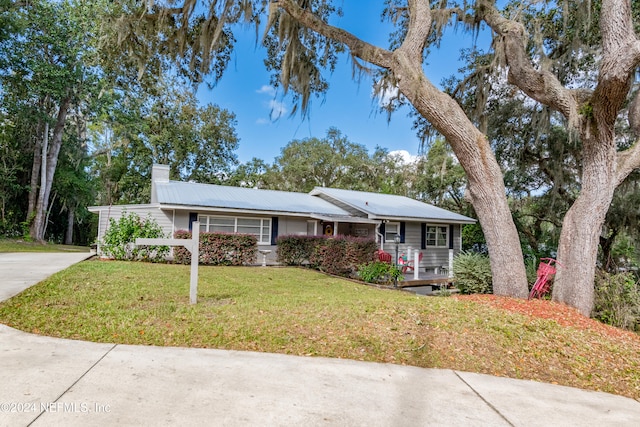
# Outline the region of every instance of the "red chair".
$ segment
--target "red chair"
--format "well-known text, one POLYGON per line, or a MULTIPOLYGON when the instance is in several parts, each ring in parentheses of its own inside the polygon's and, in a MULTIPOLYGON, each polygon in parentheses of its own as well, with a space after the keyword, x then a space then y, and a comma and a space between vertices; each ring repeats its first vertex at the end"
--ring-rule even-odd
MULTIPOLYGON (((415 269, 414 262, 416 261, 413 259, 409 259, 402 267, 402 273, 406 273, 410 271, 414 271, 415 269)), ((419 251, 418 262, 419 263, 421 262, 423 257, 423 253, 419 251)))
POLYGON ((377 250, 379 251, 376 251, 379 261, 382 262, 386 263, 391 264, 392 259, 392 255, 382 250, 377 250))

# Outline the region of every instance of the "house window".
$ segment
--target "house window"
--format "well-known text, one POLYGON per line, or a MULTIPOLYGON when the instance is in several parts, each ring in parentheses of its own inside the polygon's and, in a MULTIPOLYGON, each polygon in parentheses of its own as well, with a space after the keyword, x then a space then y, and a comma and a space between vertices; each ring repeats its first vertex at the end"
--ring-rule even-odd
POLYGON ((427 247, 448 247, 448 226, 432 225, 426 225, 426 232, 425 241, 427 247))
POLYGON ((200 231, 205 232, 236 233, 255 235, 259 244, 271 244, 271 219, 265 218, 228 217, 204 215, 199 215, 198 219, 200 222, 200 231))
POLYGON ((385 242, 394 242, 394 239, 396 235, 400 235, 400 223, 399 223, 390 222, 385 224, 385 242))

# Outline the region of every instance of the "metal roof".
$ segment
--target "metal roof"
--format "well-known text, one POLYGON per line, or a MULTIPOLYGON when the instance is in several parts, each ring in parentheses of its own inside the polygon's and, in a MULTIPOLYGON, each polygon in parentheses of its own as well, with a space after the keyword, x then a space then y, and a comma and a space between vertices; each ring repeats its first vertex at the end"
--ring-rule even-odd
POLYGON ((155 181, 155 189, 159 204, 170 206, 188 206, 205 208, 255 211, 312 215, 324 219, 337 218, 341 221, 345 221, 349 218, 363 222, 385 219, 408 220, 430 220, 442 222, 473 223, 474 219, 412 199, 402 196, 321 187, 317 187, 309 193, 302 193, 248 188, 175 181, 155 181), (347 206, 361 212, 366 216, 358 218, 343 208, 347 206))
POLYGON ((329 202, 306 193, 300 193, 226 186, 175 181, 155 182, 158 201, 162 205, 181 205, 198 207, 281 212, 349 216, 348 212, 329 202))
POLYGON ((477 220, 444 209, 403 196, 339 189, 321 187, 317 187, 311 191, 311 195, 335 200, 365 213, 371 218, 400 218, 426 220, 440 220, 464 223, 473 223, 477 220))

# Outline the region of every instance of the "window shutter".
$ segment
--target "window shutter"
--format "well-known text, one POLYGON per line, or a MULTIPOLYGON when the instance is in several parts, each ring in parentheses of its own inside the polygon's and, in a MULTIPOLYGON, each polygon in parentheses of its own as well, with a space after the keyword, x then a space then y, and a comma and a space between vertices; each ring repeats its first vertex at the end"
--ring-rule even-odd
POLYGON ((405 222, 401 222, 400 225, 400 243, 405 243, 405 236, 406 224, 405 222))
POLYGON ((421 249, 426 249, 426 223, 421 223, 421 249))
POLYGON ((278 236, 278 217, 272 217, 271 230, 271 245, 276 245, 276 240, 278 236))
POLYGON ((190 212, 189 215, 189 225, 188 227, 189 231, 193 231, 193 222, 197 221, 198 219, 198 214, 194 212, 190 212))

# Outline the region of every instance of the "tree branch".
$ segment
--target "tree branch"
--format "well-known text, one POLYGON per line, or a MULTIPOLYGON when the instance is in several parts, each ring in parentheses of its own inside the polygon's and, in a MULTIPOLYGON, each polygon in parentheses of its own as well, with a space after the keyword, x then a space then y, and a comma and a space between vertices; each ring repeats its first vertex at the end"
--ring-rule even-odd
POLYGON ((417 0, 408 0, 409 18, 409 23, 406 37, 402 44, 398 50, 403 52, 409 57, 411 61, 416 63, 421 64, 423 59, 422 55, 424 51, 431 28, 432 19, 430 6, 428 2, 417 0))
POLYGON ((616 164, 616 185, 620 185, 634 169, 640 168, 640 139, 638 139, 631 148, 617 153, 616 164))
POLYGON ((629 92, 635 71, 640 61, 640 43, 634 34, 630 0, 603 0, 600 22, 602 38, 602 60, 600 65, 598 82, 593 99, 594 117, 606 127, 613 127, 619 111, 629 92))
POLYGON ((342 29, 332 26, 318 18, 310 10, 300 7, 295 0, 279 0, 275 5, 283 10, 306 27, 326 37, 342 43, 347 46, 353 55, 375 65, 388 69, 392 64, 392 55, 389 51, 370 44, 363 41, 354 35, 342 29))
POLYGON ((479 0, 477 10, 480 18, 486 22, 501 39, 508 68, 508 81, 519 88, 531 98, 558 111, 565 116, 569 123, 569 128, 578 129, 580 123, 579 104, 576 98, 576 92, 565 88, 550 71, 536 69, 527 54, 526 49, 528 37, 524 26, 520 23, 504 18, 495 6, 495 0, 479 0))

